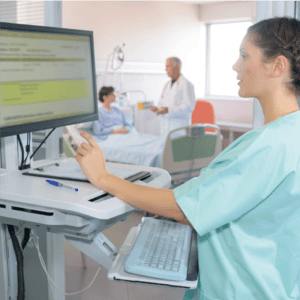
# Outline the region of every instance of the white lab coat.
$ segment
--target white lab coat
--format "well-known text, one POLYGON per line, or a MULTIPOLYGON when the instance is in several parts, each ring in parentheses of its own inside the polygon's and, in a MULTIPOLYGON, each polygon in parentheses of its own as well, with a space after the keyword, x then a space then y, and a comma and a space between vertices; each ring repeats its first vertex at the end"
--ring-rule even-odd
POLYGON ((160 117, 161 136, 165 136, 171 130, 183 126, 190 124, 191 116, 195 103, 195 97, 194 88, 193 84, 186 79, 183 75, 180 75, 176 82, 175 81, 171 87, 171 81, 167 82, 164 88, 160 99, 158 103, 158 107, 168 107, 169 111, 168 113, 163 115, 159 115, 160 117))

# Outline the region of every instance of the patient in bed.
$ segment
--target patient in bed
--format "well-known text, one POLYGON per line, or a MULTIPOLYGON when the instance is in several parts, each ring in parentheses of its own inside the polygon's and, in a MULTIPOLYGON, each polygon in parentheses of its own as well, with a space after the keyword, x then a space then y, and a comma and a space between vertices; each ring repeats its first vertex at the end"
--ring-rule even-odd
POLYGON ((93 131, 96 136, 102 140, 106 140, 110 134, 126 134, 130 132, 134 132, 136 131, 134 127, 126 118, 123 112, 118 108, 110 105, 115 102, 116 97, 114 93, 114 87, 107 87, 103 86, 99 92, 99 100, 102 104, 102 106, 99 110, 99 119, 93 123, 93 131))

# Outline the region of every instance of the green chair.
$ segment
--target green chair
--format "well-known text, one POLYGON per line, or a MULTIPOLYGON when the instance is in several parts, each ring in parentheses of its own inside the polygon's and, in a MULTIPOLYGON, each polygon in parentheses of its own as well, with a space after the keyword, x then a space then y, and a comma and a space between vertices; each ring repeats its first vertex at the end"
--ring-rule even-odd
POLYGON ((201 169, 207 167, 210 163, 222 150, 222 137, 220 129, 217 125, 207 124, 195 124, 191 125, 187 125, 170 131, 167 136, 165 142, 162 155, 162 168, 168 171, 171 176, 173 187, 193 177, 199 176, 201 169), (214 132, 208 131, 209 128, 216 130, 214 132))

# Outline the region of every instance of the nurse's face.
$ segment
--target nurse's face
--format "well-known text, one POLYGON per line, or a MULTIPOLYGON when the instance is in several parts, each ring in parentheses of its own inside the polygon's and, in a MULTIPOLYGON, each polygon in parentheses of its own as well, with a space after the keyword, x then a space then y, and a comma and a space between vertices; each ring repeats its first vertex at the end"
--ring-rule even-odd
POLYGON ((237 72, 238 85, 240 86, 238 93, 240 97, 254 97, 259 98, 264 96, 268 92, 268 85, 270 78, 268 75, 268 63, 263 61, 262 54, 260 48, 256 47, 251 41, 251 36, 246 35, 241 44, 240 49, 240 53, 239 57, 237 61, 233 66, 233 70, 237 72))

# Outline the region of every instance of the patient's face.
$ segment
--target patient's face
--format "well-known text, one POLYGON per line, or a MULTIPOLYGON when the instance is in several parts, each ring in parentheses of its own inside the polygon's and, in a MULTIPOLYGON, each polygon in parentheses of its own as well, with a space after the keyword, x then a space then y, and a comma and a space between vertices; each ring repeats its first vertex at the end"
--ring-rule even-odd
POLYGON ((108 95, 103 97, 104 103, 109 104, 115 102, 115 99, 116 97, 114 92, 112 92, 112 93, 108 95))

